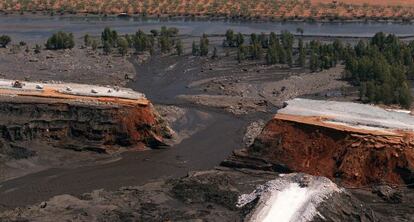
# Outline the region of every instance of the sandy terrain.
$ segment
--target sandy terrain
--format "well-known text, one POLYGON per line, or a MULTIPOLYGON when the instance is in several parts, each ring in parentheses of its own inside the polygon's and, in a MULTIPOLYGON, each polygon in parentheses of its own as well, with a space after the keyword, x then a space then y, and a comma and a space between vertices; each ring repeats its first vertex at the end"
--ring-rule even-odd
POLYGON ((0 78, 39 81, 50 80, 81 83, 91 83, 103 85, 122 86, 128 81, 125 77, 133 78, 135 74, 133 67, 126 58, 115 56, 104 56, 92 50, 75 48, 71 50, 54 51, 46 50, 42 50, 40 54, 35 54, 32 49, 27 53, 24 47, 12 47, 7 49, 3 48, 0 49, 0 78), (34 71, 37 75, 32 75, 34 71))
POLYGON ((286 70, 275 67, 258 66, 246 69, 236 70, 225 61, 221 60, 208 65, 210 67, 215 67, 211 70, 206 70, 208 76, 216 75, 217 72, 226 74, 212 78, 211 77, 190 83, 189 87, 195 87, 204 92, 203 94, 178 96, 179 98, 187 100, 197 104, 213 107, 222 108, 234 114, 245 114, 255 112, 266 112, 272 110, 273 107, 281 107, 284 101, 300 96, 311 94, 322 94, 330 90, 339 90, 345 87, 350 87, 347 83, 341 80, 343 70, 343 66, 340 66, 314 74, 310 74, 305 70, 286 72, 286 70))

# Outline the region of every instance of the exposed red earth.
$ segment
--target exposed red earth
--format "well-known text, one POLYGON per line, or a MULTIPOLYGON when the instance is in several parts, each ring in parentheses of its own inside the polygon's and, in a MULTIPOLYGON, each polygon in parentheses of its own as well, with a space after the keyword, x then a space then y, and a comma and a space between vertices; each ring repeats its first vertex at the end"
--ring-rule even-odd
POLYGON ((162 124, 160 117, 156 114, 151 102, 139 93, 125 89, 76 84, 47 84, 25 83, 22 88, 10 87, 7 80, 1 80, 0 87, 0 96, 3 119, 5 134, 12 134, 11 138, 2 138, 8 140, 21 140, 42 139, 51 144, 67 147, 74 145, 73 149, 88 150, 110 153, 118 150, 119 146, 134 149, 142 149, 146 147, 157 147, 164 144, 164 137, 169 135, 168 129, 162 124), (11 108, 14 112, 9 112, 11 108))
MULTIPOLYGON (((302 114, 299 108, 291 114, 287 114, 296 109, 294 108, 275 115, 273 119, 269 121, 262 132, 257 138, 254 144, 244 153, 250 157, 262 159, 269 163, 282 166, 294 172, 305 172, 313 175, 324 176, 337 181, 346 186, 361 186, 384 183, 391 184, 410 184, 414 182, 414 132, 410 129, 394 128, 385 121, 382 129, 377 124, 382 124, 380 120, 378 123, 370 122, 369 115, 366 122, 358 122, 358 116, 351 120, 355 123, 346 122, 348 117, 353 118, 358 115, 353 113, 349 116, 342 116, 342 112, 336 116, 332 116, 335 110, 326 116, 319 116, 308 113, 302 114)), ((391 124, 400 121, 389 116, 391 124)), ((400 113, 405 117, 412 118, 408 114, 400 113)), ((319 108, 323 111, 323 103, 319 108)), ((370 111, 369 105, 366 112, 370 111)))

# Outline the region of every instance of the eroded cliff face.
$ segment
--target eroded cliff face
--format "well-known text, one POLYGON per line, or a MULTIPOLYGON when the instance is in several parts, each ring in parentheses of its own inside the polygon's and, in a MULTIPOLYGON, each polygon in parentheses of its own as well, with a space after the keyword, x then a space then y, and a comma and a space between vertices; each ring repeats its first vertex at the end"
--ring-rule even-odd
MULTIPOLYGON (((331 112, 326 116, 317 116, 294 113, 290 115, 282 112, 269 121, 263 131, 257 138, 252 146, 245 151, 236 153, 240 157, 263 161, 262 165, 270 169, 281 169, 285 171, 302 172, 327 177, 348 186, 358 186, 382 183, 401 184, 414 184, 414 133, 409 129, 393 129, 391 125, 380 129, 375 120, 369 123, 373 125, 365 124, 364 121, 357 120, 351 113, 355 125, 348 125, 344 116, 333 116, 331 112)), ((394 114, 390 112, 391 123, 396 125, 398 118, 391 118, 394 114)), ((367 114, 371 111, 368 106, 367 114)), ((407 118, 411 118, 407 113, 407 118)), ((382 119, 377 121, 386 121, 382 119)), ((324 109, 323 105, 320 109, 324 109)))
MULTIPOLYGON (((16 82, 0 79, 0 140, 2 144, 0 154, 17 151, 12 145, 17 142, 37 140, 57 148, 70 149, 78 151, 92 151, 100 153, 111 153, 118 150, 121 146, 130 149, 141 149, 145 147, 155 148, 165 145, 163 140, 171 135, 169 129, 157 114, 149 100, 142 94, 126 88, 107 87, 66 83, 50 83, 16 82)), ((23 157, 28 155, 21 151, 23 157)))
POLYGON ((346 132, 334 129, 277 119, 273 119, 267 125, 260 136, 256 140, 254 144, 249 148, 248 153, 253 156, 261 157, 272 163, 282 165, 295 172, 305 172, 314 175, 319 175, 328 177, 332 179, 337 179, 345 184, 352 185, 365 185, 384 182, 396 184, 413 183, 414 157, 414 150, 411 144, 403 138, 397 138, 374 135, 369 135, 346 132))
POLYGON ((14 99, 2 98, 2 102, 0 102, 0 138, 5 142, 28 141, 36 139, 44 141, 58 148, 65 148, 77 150, 88 150, 98 152, 111 152, 116 151, 118 146, 136 149, 142 148, 146 146, 154 148, 163 145, 164 138, 169 135, 168 130, 161 122, 150 103, 129 105, 113 103, 101 104, 103 103, 81 103, 70 101, 56 100, 44 98, 22 98, 14 99))

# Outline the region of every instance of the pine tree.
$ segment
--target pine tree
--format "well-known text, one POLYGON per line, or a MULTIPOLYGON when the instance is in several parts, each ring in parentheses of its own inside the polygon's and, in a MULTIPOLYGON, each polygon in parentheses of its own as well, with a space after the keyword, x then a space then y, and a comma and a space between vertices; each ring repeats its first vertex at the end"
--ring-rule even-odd
POLYGON ((244 41, 244 37, 243 34, 239 33, 238 33, 235 38, 235 46, 237 47, 241 47, 239 46, 243 45, 244 41))
POLYGON ((207 56, 209 51, 209 42, 208 38, 206 34, 202 34, 204 35, 200 38, 200 50, 199 52, 200 56, 207 56))
POLYGON ((199 48, 196 43, 197 42, 193 41, 192 46, 192 55, 194 56, 198 56, 199 54, 199 48))
POLYGON ((107 55, 111 53, 112 49, 111 44, 109 42, 105 41, 103 44, 103 52, 107 55))
POLYGON ((228 29, 225 34, 226 38, 223 45, 224 46, 234 47, 235 45, 235 38, 234 31, 230 29, 228 29))
POLYGON ((297 62, 300 67, 305 67, 306 65, 306 52, 304 48, 303 41, 302 39, 299 39, 298 48, 299 46, 299 53, 298 60, 297 62))
POLYGON ((182 40, 177 40, 176 45, 176 51, 177 55, 182 55, 183 53, 183 45, 181 41, 182 40))
POLYGON ((123 37, 119 38, 118 37, 118 42, 117 44, 118 48, 118 52, 123 56, 125 56, 128 52, 128 46, 129 48, 127 40, 123 37))
POLYGON ((311 72, 317 72, 319 70, 320 64, 319 59, 315 51, 313 51, 311 52, 310 61, 310 68, 311 72))
POLYGON ((277 64, 278 62, 277 50, 276 46, 270 46, 268 50, 266 56, 266 60, 267 64, 271 65, 273 64, 277 64))
POLYGON ((89 35, 90 34, 85 34, 84 37, 84 45, 87 47, 91 45, 91 39, 89 35))

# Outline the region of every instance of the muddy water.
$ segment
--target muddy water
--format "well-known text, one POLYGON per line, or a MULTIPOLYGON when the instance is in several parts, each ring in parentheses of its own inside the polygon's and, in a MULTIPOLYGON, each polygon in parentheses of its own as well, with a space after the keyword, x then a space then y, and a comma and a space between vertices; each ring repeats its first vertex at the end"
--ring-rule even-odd
POLYGON ((189 94, 193 91, 186 87, 187 83, 197 76, 198 70, 190 68, 199 66, 195 61, 189 62, 185 59, 173 59, 167 57, 161 60, 156 59, 143 66, 136 65, 137 73, 136 81, 130 83, 129 87, 145 93, 148 98, 158 104, 170 104, 177 105, 187 110, 186 114, 175 126, 177 130, 198 131, 190 137, 178 144, 168 149, 160 150, 150 150, 142 152, 130 152, 122 154, 122 160, 101 165, 82 167, 70 169, 51 169, 7 181, 0 184, 0 210, 2 206, 6 208, 26 205, 43 201, 60 194, 68 194, 77 195, 101 188, 112 190, 125 186, 142 184, 156 179, 177 177, 186 175, 188 171, 211 169, 216 166, 224 159, 231 154, 232 150, 241 147, 245 127, 249 121, 247 118, 238 118, 224 112, 203 107, 199 107, 177 100, 176 96, 182 94, 189 94), (187 70, 186 76, 182 74, 187 70), (172 66, 178 68, 172 70, 172 66))
POLYGON ((169 178, 183 176, 190 170, 210 169, 219 164, 221 160, 230 154, 232 150, 240 145, 241 138, 243 131, 244 122, 224 114, 210 113, 203 113, 195 109, 189 111, 187 125, 204 124, 205 128, 189 138, 184 140, 179 144, 167 150, 152 150, 141 152, 135 152, 123 153, 122 160, 103 165, 70 169, 52 169, 4 182, 0 184, 0 205, 7 207, 13 207, 36 203, 60 194, 68 194, 77 195, 97 189, 102 188, 112 190, 124 186, 143 184, 152 180, 163 178, 169 178), (209 118, 202 117, 209 114, 209 118))
POLYGON ((327 23, 315 22, 276 22, 232 21, 218 20, 212 21, 200 20, 196 21, 187 19, 153 19, 131 18, 80 16, 46 16, 26 15, 22 16, 12 15, 0 15, 0 33, 9 35, 18 41, 22 40, 27 41, 43 41, 53 33, 59 30, 73 32, 75 36, 79 37, 87 33, 95 35, 99 35, 106 26, 112 27, 122 33, 133 33, 140 29, 147 31, 154 29, 158 29, 162 26, 174 26, 180 29, 180 34, 199 36, 204 33, 209 34, 223 34, 228 28, 247 34, 273 31, 278 32, 285 30, 295 33, 298 28, 302 28, 305 35, 344 36, 369 37, 380 31, 396 34, 402 36, 410 36, 414 35, 414 24, 408 23, 367 22, 348 22, 344 23, 338 22, 327 23))

